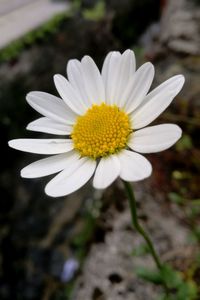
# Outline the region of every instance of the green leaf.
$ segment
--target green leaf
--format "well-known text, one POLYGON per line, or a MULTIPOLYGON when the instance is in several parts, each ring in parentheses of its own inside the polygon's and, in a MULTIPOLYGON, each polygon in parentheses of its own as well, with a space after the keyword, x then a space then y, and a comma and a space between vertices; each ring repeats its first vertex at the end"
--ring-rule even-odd
POLYGON ((172 177, 177 180, 179 180, 190 179, 191 178, 191 174, 186 172, 182 172, 178 170, 174 170, 172 174, 172 177))
POLYGON ((184 204, 184 200, 185 200, 182 196, 174 192, 170 192, 168 195, 168 197, 170 200, 171 201, 177 204, 184 204))
POLYGON ((161 271, 159 270, 151 270, 144 267, 138 267, 136 270, 136 272, 137 276, 147 281, 157 284, 163 284, 163 283, 168 286, 169 289, 175 289, 179 287, 182 283, 182 278, 180 273, 176 271, 170 266, 168 265, 164 265, 161 271))
POLYGON ((200 206, 200 199, 192 199, 191 202, 192 205, 200 206))
POLYGON ((191 281, 192 282, 183 282, 180 286, 177 292, 177 298, 175 299, 180 300, 194 300, 198 298, 196 298, 197 296, 197 292, 198 294, 197 288, 195 283, 191 281))
POLYGON ((167 265, 164 265, 161 271, 161 276, 163 281, 168 287, 168 288, 172 289, 177 288, 182 284, 182 278, 180 273, 174 270, 171 266, 167 265))
POLYGON ((84 9, 83 11, 83 15, 85 19, 93 21, 98 21, 102 19, 105 15, 105 2, 102 0, 100 1, 98 1, 96 5, 93 8, 89 9, 84 9))
POLYGON ((186 150, 190 150, 193 146, 191 137, 189 135, 185 134, 184 134, 180 140, 178 141, 176 145, 176 149, 181 152, 182 151, 186 150))
POLYGON ((158 270, 151 270, 144 267, 137 267, 135 271, 135 272, 138 277, 150 282, 154 283, 155 284, 161 284, 163 282, 160 271, 158 270))
POLYGON ((143 256, 149 253, 150 251, 148 246, 145 242, 144 244, 142 244, 137 247, 132 251, 132 255, 135 256, 143 256))

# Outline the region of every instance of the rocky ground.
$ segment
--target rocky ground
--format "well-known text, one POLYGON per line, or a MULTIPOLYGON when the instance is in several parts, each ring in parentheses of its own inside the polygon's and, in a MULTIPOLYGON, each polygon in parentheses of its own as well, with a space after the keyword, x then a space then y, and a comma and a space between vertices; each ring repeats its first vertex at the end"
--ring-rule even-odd
MULTIPOLYGON (((161 291, 160 287, 143 281, 136 276, 135 271, 137 268, 142 266, 151 268, 155 268, 152 258, 149 254, 133 255, 135 251, 145 243, 132 227, 130 212, 122 185, 119 181, 119 185, 115 185, 110 191, 105 192, 105 197, 112 201, 109 208, 102 217, 102 226, 104 229, 104 235, 102 240, 97 243, 93 244, 85 262, 81 276, 78 278, 72 299, 105 300, 123 300, 121 299, 131 300, 135 299, 140 300, 150 299, 152 300, 157 299, 161 291)), ((136 197, 138 201, 138 212, 141 222, 151 236, 158 252, 164 262, 171 261, 177 257, 181 260, 187 260, 195 248, 188 244, 188 236, 189 234, 187 226, 184 226, 179 219, 175 217, 171 210, 164 201, 163 196, 156 193, 155 198, 153 197, 148 182, 135 185, 136 193, 136 197)))

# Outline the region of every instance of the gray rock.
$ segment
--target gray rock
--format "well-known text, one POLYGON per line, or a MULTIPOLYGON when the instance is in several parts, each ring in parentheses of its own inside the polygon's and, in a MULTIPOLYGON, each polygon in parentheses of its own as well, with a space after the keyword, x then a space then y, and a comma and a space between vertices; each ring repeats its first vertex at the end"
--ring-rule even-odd
MULTIPOLYGON (((144 243, 143 239, 132 229, 130 212, 127 204, 123 212, 116 212, 110 220, 110 224, 112 227, 112 231, 107 232, 105 236, 105 242, 96 244, 92 246, 89 254, 85 262, 82 275, 78 278, 72 300, 80 299, 95 300, 144 300, 148 299, 153 300, 157 298, 160 292, 160 288, 137 278, 133 270, 139 266, 143 266, 151 268, 155 267, 150 255, 138 256, 133 256, 133 250, 144 243)), ((137 185, 138 188, 137 197, 140 203, 139 215, 147 215, 148 219, 143 225, 149 232, 158 252, 163 256, 166 252, 170 252, 177 247, 184 248, 187 243, 188 230, 180 224, 178 220, 173 217, 170 212, 162 211, 161 205, 159 205, 159 199, 153 199, 149 193, 137 185)))
POLYGON ((153 58, 164 53, 167 54, 169 49, 173 52, 181 53, 185 54, 196 55, 200 54, 200 7, 193 2, 189 0, 179 0, 175 1, 171 0, 167 0, 165 5, 163 9, 160 22, 155 24, 152 24, 144 34, 140 40, 141 44, 145 47, 147 56, 153 58))

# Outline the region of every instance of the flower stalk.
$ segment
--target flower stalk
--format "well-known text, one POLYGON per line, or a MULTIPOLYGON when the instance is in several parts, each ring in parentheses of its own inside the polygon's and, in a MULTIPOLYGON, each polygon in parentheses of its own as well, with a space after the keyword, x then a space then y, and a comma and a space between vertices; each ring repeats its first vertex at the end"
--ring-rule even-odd
POLYGON ((148 235, 139 223, 137 213, 136 201, 135 198, 134 193, 131 186, 129 182, 123 181, 128 198, 131 212, 132 221, 133 225, 138 232, 139 233, 142 235, 147 244, 149 248, 149 250, 154 260, 157 267, 160 271, 162 270, 163 266, 155 249, 151 240, 148 235))

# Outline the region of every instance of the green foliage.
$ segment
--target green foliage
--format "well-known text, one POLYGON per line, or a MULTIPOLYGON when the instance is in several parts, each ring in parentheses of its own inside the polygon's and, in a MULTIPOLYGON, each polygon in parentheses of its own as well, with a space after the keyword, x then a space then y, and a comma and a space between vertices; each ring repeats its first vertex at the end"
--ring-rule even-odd
POLYGON ((180 194, 174 192, 170 192, 168 195, 169 200, 175 203, 180 205, 183 204, 184 204, 185 200, 180 194))
POLYGON ((161 271, 157 270, 150 270, 144 267, 141 267, 137 268, 136 273, 139 277, 149 282, 156 284, 163 285, 166 290, 166 286, 168 291, 167 295, 163 295, 159 300, 193 300, 197 299, 197 288, 196 284, 192 281, 185 281, 182 276, 180 272, 175 271, 171 266, 167 265, 164 265, 161 271))
POLYGON ((145 243, 143 244, 142 244, 137 247, 133 250, 131 254, 134 256, 143 256, 149 253, 150 252, 149 249, 148 245, 145 243))
POLYGON ((167 265, 165 265, 160 273, 161 278, 168 288, 171 289, 177 288, 183 283, 182 278, 180 273, 174 270, 171 266, 167 265))
POLYGON ((196 207, 200 208, 200 199, 194 199, 190 201, 192 205, 196 206, 196 207))
POLYGON ((190 207, 190 209, 188 209, 188 214, 190 219, 192 219, 196 217, 200 216, 200 199, 194 199, 189 201, 190 207))
POLYGON ((196 297, 198 296, 197 292, 197 288, 195 284, 196 283, 191 282, 187 282, 180 285, 179 288, 176 293, 175 293, 171 295, 165 295, 161 296, 158 300, 195 300, 199 299, 196 297))
POLYGON ((182 138, 176 143, 176 150, 182 152, 180 151, 188 150, 192 149, 193 145, 191 137, 187 134, 183 134, 182 138))
POLYGON ((183 282, 180 286, 177 294, 177 298, 175 299, 180 300, 192 300, 197 299, 197 287, 194 282, 190 281, 189 281, 184 284, 183 282))
POLYGON ((88 9, 84 9, 83 11, 83 15, 85 19, 95 21, 100 21, 105 15, 105 2, 103 0, 99 0, 101 1, 98 1, 96 5, 92 8, 88 9))
MULTIPOLYGON (((180 194, 175 192, 172 192, 168 193, 168 197, 171 202, 176 203, 176 204, 181 206, 185 213, 185 215, 189 222, 191 226, 191 230, 190 233, 188 237, 189 242, 194 243, 199 243, 200 241, 200 227, 196 221, 194 220, 197 218, 199 218, 200 214, 200 199, 187 199, 184 195, 184 190, 182 194, 180 190, 180 194)), ((180 174, 179 173, 178 178, 180 178, 180 174)))
MULTIPOLYGON (((66 286, 65 293, 63 299, 64 300, 66 300, 71 299, 71 295, 72 295, 75 284, 75 282, 73 281, 69 282, 68 282, 66 286)), ((60 300, 61 300, 60 296, 59 299, 60 300)))
POLYGON ((91 241, 96 227, 95 225, 96 223, 96 219, 93 215, 88 212, 86 216, 85 217, 84 223, 81 232, 76 235, 73 239, 72 244, 75 249, 77 257, 82 261, 86 253, 87 248, 87 244, 91 241))
POLYGON ((200 226, 194 226, 191 232, 189 238, 191 239, 189 240, 195 243, 199 243, 200 241, 200 226))
POLYGON ((190 179, 191 178, 191 174, 186 172, 182 172, 178 170, 174 170, 172 174, 172 177, 177 180, 179 180, 190 179))
POLYGON ((161 284, 165 283, 168 288, 170 289, 175 288, 180 285, 180 284, 182 281, 180 273, 177 272, 167 265, 164 265, 161 271, 157 270, 151 270, 144 267, 141 267, 137 268, 136 273, 139 277, 147 281, 157 284, 161 284))
POLYGON ((145 267, 137 267, 137 269, 135 271, 136 275, 140 278, 144 279, 146 281, 153 282, 151 283, 158 284, 162 284, 162 280, 161 275, 157 270, 150 270, 145 267))

